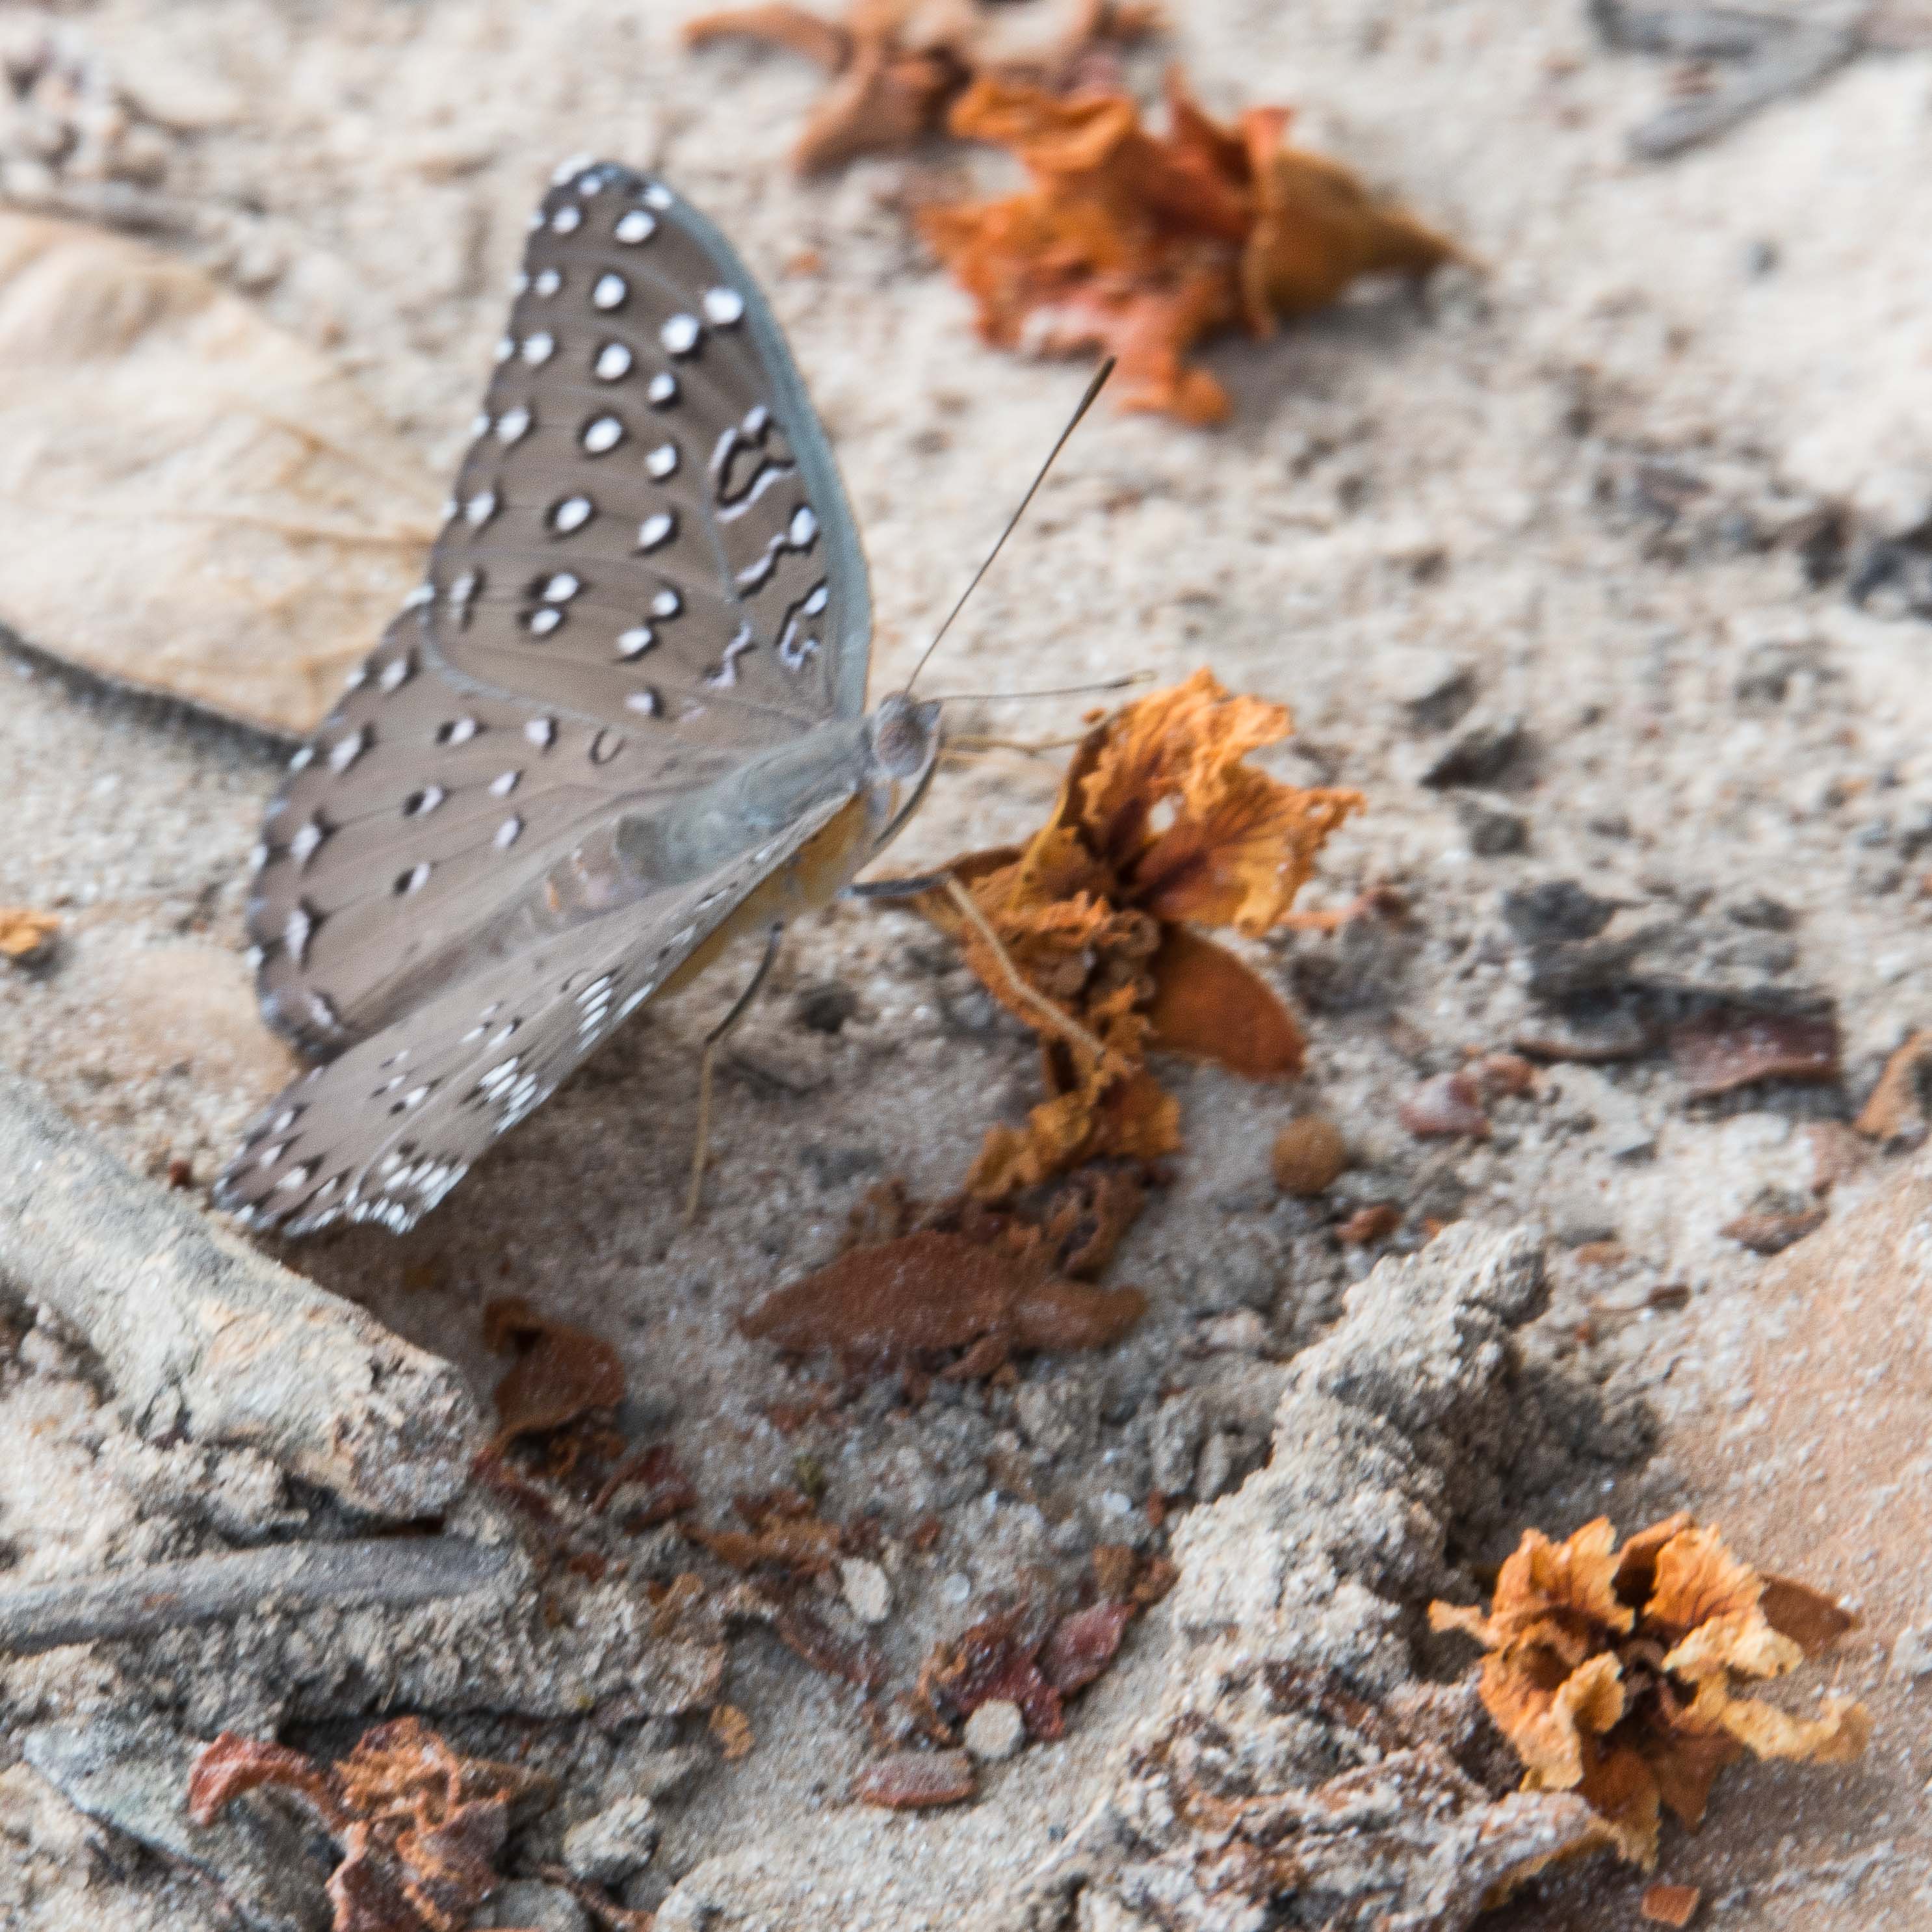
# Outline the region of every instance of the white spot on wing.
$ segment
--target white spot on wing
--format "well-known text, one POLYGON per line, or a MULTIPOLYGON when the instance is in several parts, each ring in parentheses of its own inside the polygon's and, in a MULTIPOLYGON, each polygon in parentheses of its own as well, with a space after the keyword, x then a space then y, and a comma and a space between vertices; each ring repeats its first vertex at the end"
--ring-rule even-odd
POLYGON ((605 272, 594 285, 592 292, 592 305, 600 310, 609 311, 620 308, 628 296, 628 286, 622 277, 613 272, 605 272))
POLYGON ((524 735, 530 743, 541 748, 546 748, 555 741, 556 729, 554 720, 548 718, 538 718, 528 721, 524 728, 524 735))
POLYGON ((626 213, 616 224, 613 231, 614 239, 627 245, 637 245, 647 240, 656 231, 657 224, 652 216, 641 209, 632 209, 626 213))
POLYGON ((707 291, 702 301, 706 318, 720 328, 735 326, 742 318, 746 307, 742 296, 734 290, 722 286, 707 291))
POLYGON ((610 342, 602 346, 593 364, 593 373, 602 382, 618 381, 628 374, 634 364, 631 350, 622 343, 610 342))
POLYGON ((618 446, 623 436, 623 425, 616 417, 607 415, 594 418, 584 430, 581 440, 584 449, 594 455, 602 455, 618 446))
POLYGON ((676 443, 668 442, 652 449, 646 456, 645 466, 648 473, 654 480, 664 481, 674 475, 679 466, 679 452, 676 443))
POLYGON ((639 526, 638 548, 640 551, 648 554, 670 540, 676 531, 676 520, 674 512, 664 512, 652 514, 639 526))
POLYGON ((695 316, 681 312, 668 319, 660 329, 660 338, 666 350, 674 356, 690 355, 698 346, 701 338, 701 326, 695 316))

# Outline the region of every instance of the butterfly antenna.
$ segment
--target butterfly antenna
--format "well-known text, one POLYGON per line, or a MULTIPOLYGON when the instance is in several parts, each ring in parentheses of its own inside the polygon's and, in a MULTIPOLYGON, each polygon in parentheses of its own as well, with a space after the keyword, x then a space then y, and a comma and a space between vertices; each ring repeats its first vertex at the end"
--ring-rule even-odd
POLYGON ((1113 372, 1117 358, 1110 356, 1102 362, 1004 529, 920 658, 904 688, 908 694, 935 650, 1018 524, 1058 458, 1113 372))

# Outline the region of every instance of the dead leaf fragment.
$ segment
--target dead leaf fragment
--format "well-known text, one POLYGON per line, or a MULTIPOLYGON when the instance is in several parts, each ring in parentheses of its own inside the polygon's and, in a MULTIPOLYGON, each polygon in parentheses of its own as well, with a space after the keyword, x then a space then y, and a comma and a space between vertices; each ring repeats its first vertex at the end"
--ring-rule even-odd
POLYGON ((16 964, 34 964, 50 953, 62 923, 57 916, 23 908, 0 908, 0 956, 16 964))
POLYGON ((752 1726, 745 1712, 730 1704, 720 1704, 712 1708, 707 1725, 726 1762, 737 1762, 749 1754, 755 1742, 752 1726))
POLYGON ((996 1201, 1098 1159, 1155 1161, 1179 1144, 1179 1108, 1144 1065, 1148 1053, 1166 1048, 1210 1059, 1251 1078, 1285 1078, 1300 1070, 1304 1052, 1301 1034, 1274 989, 1236 956, 1192 930, 1197 925, 1230 926, 1252 937, 1282 925, 1328 836, 1363 802, 1353 790, 1299 789, 1276 782, 1246 762, 1249 754, 1287 735, 1292 722, 1285 706, 1227 693, 1204 669, 1184 684, 1125 706, 1090 730, 1073 756, 1049 819, 1024 846, 970 854, 951 866, 1027 986, 1105 1045, 1103 1060, 1050 1030, 947 893, 934 891, 916 902, 924 914, 962 942, 968 962, 996 999, 1042 1034, 1046 1097, 1021 1128, 992 1129, 967 1184, 980 1198, 996 1201))
POLYGON ((1671 1059, 1695 1099, 1712 1098, 1761 1080, 1778 1078, 1817 1082, 1834 1082, 1840 1076, 1840 1034, 1835 1017, 1828 1013, 1804 1014, 1714 1006, 1682 1021, 1671 1029, 1669 1042, 1671 1059))
POLYGON ((1778 1254, 1822 1226, 1826 1217, 1826 1210, 1818 1208, 1796 1212, 1757 1211, 1737 1216, 1720 1229, 1720 1234, 1757 1253, 1766 1256, 1778 1254))
POLYGON ((626 1377, 621 1360, 612 1346, 584 1331, 547 1318, 520 1297, 491 1300, 484 1309, 484 1330, 486 1344, 498 1354, 516 1352, 518 1358, 499 1382, 494 1396, 500 1422, 500 1447, 518 1436, 557 1429, 596 1409, 614 1408, 625 1400, 626 1377))
POLYGON ((1195 425, 1224 421, 1231 407, 1221 384, 1186 358, 1205 337, 1235 327, 1264 335, 1281 320, 1327 305, 1362 275, 1387 271, 1423 275, 1457 257, 1454 246, 1402 210, 1378 200, 1340 163, 1284 144, 1287 110, 1254 108, 1224 127, 1198 108, 1176 68, 1167 75, 1168 131, 1161 136, 1144 128, 1136 102, 1121 92, 1084 92, 1069 98, 997 76, 982 77, 952 109, 954 134, 1008 148, 1033 177, 1028 190, 993 201, 930 207, 921 216, 922 232, 978 304, 980 333, 989 343, 1042 355, 1096 348, 1117 356, 1122 406, 1164 412, 1195 425))
POLYGON ((224 1732, 202 1751, 190 1776, 189 1815, 206 1826, 237 1796, 262 1787, 284 1793, 310 1815, 343 1854, 326 1888, 334 1910, 334 1932, 460 1932, 478 1904, 502 1882, 496 1863, 503 1850, 512 1804, 542 1786, 543 1780, 511 1765, 462 1756, 412 1716, 377 1726, 365 1732, 347 1757, 328 1767, 287 1747, 224 1732))
POLYGON ((1480 1086, 1475 1072, 1466 1070, 1434 1077, 1421 1085, 1399 1106, 1398 1114, 1402 1125, 1417 1138, 1488 1138, 1490 1130, 1480 1086))
POLYGON ((904 1750, 890 1754, 867 1766, 854 1782, 854 1796, 862 1803, 890 1809, 924 1808, 965 1802, 975 1796, 976 1780, 970 1759, 963 1749, 931 1752, 904 1750))
POLYGON ((1924 1134, 1932 1108, 1932 1028, 1915 1033, 1890 1055, 1878 1080, 1855 1123, 1859 1133, 1882 1142, 1899 1141, 1924 1134))
POLYGON ((1385 1240, 1398 1229, 1402 1222, 1402 1210, 1390 1202, 1370 1204, 1360 1208, 1335 1228, 1336 1238, 1344 1246, 1367 1246, 1385 1240))
POLYGON ((304 735, 334 704, 346 676, 420 580, 440 494, 410 450, 332 364, 196 271, 142 245, 88 227, 0 213, 0 364, 10 375, 0 404, 0 622, 28 642, 116 681, 164 692, 275 731, 304 735))
POLYGON ((1156 31, 1158 8, 1108 0, 1063 0, 1052 7, 1027 10, 1051 14, 1045 33, 1016 32, 1009 10, 978 0, 850 0, 842 22, 788 4, 728 9, 694 18, 683 28, 686 44, 695 49, 726 38, 742 38, 786 49, 810 61, 832 76, 832 85, 813 111, 794 152, 800 173, 824 172, 865 154, 899 150, 943 127, 947 106, 979 73, 1055 88, 1113 76, 1117 50, 1156 31))
POLYGON ((873 1187, 852 1213, 846 1252, 824 1269, 768 1294, 741 1319, 741 1332, 772 1342, 789 1355, 830 1352, 851 1372, 901 1369, 917 1400, 931 1375, 962 1381, 994 1375, 1016 1352, 1057 1352, 1109 1346, 1134 1325, 1147 1305, 1139 1290, 1094 1288, 1085 1280, 1105 1268, 1146 1199, 1147 1177, 1133 1166, 1094 1166, 1059 1180, 1019 1205, 986 1204, 964 1193, 934 1204, 916 1202, 896 1180, 873 1187))
POLYGON ((1046 1681, 1061 1695, 1070 1695, 1088 1685, 1106 1670, 1118 1651, 1136 1606, 1126 1601, 1103 1601, 1064 1618, 1049 1634, 1040 1657, 1040 1669, 1046 1681))
POLYGON ((1699 1887, 1658 1882, 1647 1887, 1640 1899, 1640 1914, 1646 1921, 1678 1928, 1687 1926, 1695 1913, 1702 1895, 1699 1887))
POLYGON ((1784 1675, 1851 1626, 1850 1613, 1804 1585, 1762 1577, 1731 1556, 1717 1534, 1678 1514, 1629 1538, 1620 1552, 1606 1518, 1590 1522, 1560 1544, 1532 1530, 1501 1569, 1489 1612, 1436 1602, 1429 1610, 1432 1628, 1462 1630, 1487 1650, 1480 1679, 1481 1700, 1524 1764, 1526 1790, 1576 1790, 1605 1820, 1622 1854, 1647 1868, 1654 1863, 1663 1809, 1694 1828, 1718 1772, 1745 1753, 1839 1763, 1858 1756, 1869 1738, 1871 1723, 1862 1706, 1830 1696, 1817 1718, 1800 1718, 1738 1691, 1738 1683, 1784 1675))

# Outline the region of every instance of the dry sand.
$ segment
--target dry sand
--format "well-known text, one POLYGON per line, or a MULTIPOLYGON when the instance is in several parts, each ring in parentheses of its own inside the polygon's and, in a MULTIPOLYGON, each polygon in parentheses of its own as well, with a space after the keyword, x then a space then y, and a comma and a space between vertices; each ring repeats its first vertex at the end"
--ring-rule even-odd
MULTIPOLYGON (((1153 1307, 1106 1358, 784 1437, 767 1418, 799 1380, 734 1327, 759 1293, 824 1258, 868 1184, 904 1175, 922 1193, 954 1186, 989 1117, 1017 1118, 1034 1091, 1034 1058, 909 916, 841 907, 797 937, 737 1037, 705 1224, 679 1226, 694 1112, 694 1042, 728 984, 646 1018, 493 1156, 488 1167, 407 1238, 362 1230, 300 1250, 296 1263, 488 1387, 478 1309, 512 1290, 621 1346, 641 1428, 665 1428, 712 1512, 813 1457, 830 1513, 949 1528, 932 1558, 906 1554, 882 1641, 908 1676, 935 1634, 957 1629, 1028 1571, 1075 1566, 1094 1542, 1147 1532, 1142 1505, 1165 1398, 1198 1387, 1204 1441, 1179 1487, 1204 1503, 1261 1461, 1286 1361, 1326 1328, 1370 1262, 1333 1235, 1348 1208, 1390 1199, 1422 1222, 1535 1222, 1550 1239, 1550 1308, 1523 1346, 1609 1420, 1558 1432, 1540 1486, 1504 1484, 1465 1512, 1453 1552, 1493 1562, 1534 1522, 1688 1506, 1870 1621, 1825 1675, 1868 1697, 1880 1738, 1844 1774, 1766 1766, 1721 1781, 1700 1838, 1666 1829, 1663 1874, 1704 1886, 1710 1923, 1771 1928, 1922 1926, 1932 1913, 1926 1693, 1884 1675, 1902 1629, 1932 1621, 1923 1543, 1866 1519, 1928 1430, 1923 1377, 1834 1385, 1828 1402, 1783 1403, 1776 1431, 1838 1442, 1855 1422, 1864 1455, 1838 1454, 1802 1504, 1766 1493, 1741 1441, 1796 1316, 1761 1298, 1762 1262, 1719 1231, 1768 1192, 1834 1216, 1883 1183, 1888 1160, 1853 1144, 1845 1120, 1908 1033, 1932 965, 1932 684, 1926 617, 1847 591, 1873 548, 1932 519, 1932 53, 1876 52, 1714 142, 1664 164, 1627 158, 1625 135, 1665 98, 1669 62, 1606 51, 1582 10, 1495 0, 1228 0, 1180 10, 1176 44, 1210 106, 1280 100, 1303 137, 1462 239, 1486 272, 1443 277, 1425 298, 1379 291, 1214 360, 1238 419, 1214 434, 1101 410, 980 596, 947 678, 980 688, 1200 665, 1295 708, 1299 734, 1278 768, 1362 789, 1369 812, 1333 843, 1310 902, 1338 907, 1371 884, 1397 887, 1411 910, 1265 956, 1307 1018, 1312 1053, 1292 1093, 1179 1075, 1188 1139, 1175 1184, 1136 1232, 1115 1277, 1144 1286, 1153 1307), (1843 1082, 1690 1100, 1658 1058, 1555 1067, 1483 1143, 1418 1142, 1396 1118, 1424 1077, 1510 1042, 1533 1018, 1504 890, 1569 878, 1632 903, 1625 922, 1728 934, 1750 955, 1726 970, 1834 1000, 1845 1039, 1843 1082), (1276 1126, 1318 1108, 1342 1125, 1359 1160, 1331 1214, 1279 1200, 1267 1179, 1276 1126), (1482 717, 1520 716, 1522 744, 1476 802, 1418 782, 1443 745, 1482 717), (798 1017, 802 990, 836 980, 857 1010, 835 1036, 798 1017), (1526 850, 1484 854, 1471 826, 1519 818, 1526 850), (1430 708, 1461 676, 1474 707, 1439 728, 1430 708)), ((428 472, 461 447, 530 202, 560 154, 582 149, 656 167, 728 230, 769 287, 836 446, 866 534, 879 611, 874 687, 903 671, 1021 488, 1076 391, 1076 371, 1018 362, 973 340, 966 302, 908 238, 908 194, 999 176, 991 158, 938 149, 800 184, 784 154, 817 83, 790 59, 677 50, 684 8, 130 1, 47 10, 49 25, 189 126, 163 154, 169 196, 230 218, 170 242, 360 380, 428 472)), ((0 1058, 152 1173, 184 1158, 205 1183, 287 1064, 258 1025, 238 951, 243 860, 282 752, 176 706, 108 691, 21 654, 0 662, 0 902, 59 910, 65 932, 44 971, 0 972, 0 1058)), ((729 1672, 758 1746, 674 1808, 638 1903, 676 1877, 760 1869, 761 1903, 704 1922, 688 1894, 676 1923, 940 1927, 1048 1854, 1167 1666, 1157 1612, 1078 1708, 1064 1742, 1032 1748, 991 1779, 982 1803, 915 1820, 848 1806, 867 1748, 854 1698, 748 1635, 729 1672)), ((197 1503, 200 1452, 144 1449, 99 1405, 81 1364, 44 1329, 0 1370, 0 1550, 16 1582, 272 1534, 290 1508, 270 1472, 230 1459, 226 1516, 197 1503)), ((208 1894, 85 1824, 0 1744, 8 1922, 40 1928, 207 1923, 208 1894)), ((1024 831, 1050 799, 1053 760, 1004 754, 948 768, 897 857, 914 864, 1024 831)), ((89 1652, 57 1652, 0 1673, 14 1725, 110 1698, 117 1666, 89 1652)), ((1641 1882, 1604 1865, 1508 1908, 1514 1926, 1630 1924, 1641 1882)), ((574 1816, 592 1809, 610 1748, 594 1736, 550 1739, 574 1816)), ((170 1699, 202 1724, 264 1711, 238 1675, 228 1710, 176 1652, 170 1699)), ((1082 700, 988 710, 980 723, 1063 733, 1082 700)), ((0 172, 0 192, 45 194, 42 176, 0 172)))

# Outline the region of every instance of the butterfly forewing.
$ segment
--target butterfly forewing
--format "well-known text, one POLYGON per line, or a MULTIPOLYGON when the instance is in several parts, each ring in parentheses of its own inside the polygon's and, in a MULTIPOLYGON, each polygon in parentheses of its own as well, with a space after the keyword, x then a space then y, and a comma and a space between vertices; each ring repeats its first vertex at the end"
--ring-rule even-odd
POLYGON ((553 189, 536 213, 495 374, 431 567, 430 628, 445 658, 459 672, 614 723, 675 720, 692 741, 744 749, 784 740, 802 723, 862 708, 862 684, 840 640, 855 640, 861 669, 870 616, 844 492, 774 321, 748 274, 717 232, 660 185, 609 166, 590 166, 553 189))
POLYGON ((488 390, 425 580, 295 763, 266 818, 247 917, 265 1016, 308 1052, 334 1058, 268 1109, 222 1180, 221 1201, 298 1228, 352 1210, 395 1224, 423 1210, 504 1122, 536 1104, 598 1036, 572 1006, 586 986, 608 981, 600 1017, 648 994, 798 842, 731 861, 718 877, 644 894, 630 880, 608 914, 532 939, 560 877, 620 815, 658 810, 827 724, 862 712, 870 620, 866 569, 844 488, 777 325, 748 273, 716 229, 661 184, 606 163, 563 169, 536 214, 488 390), (489 1041, 513 1018, 524 1046, 495 1094, 480 1088, 489 1041), (476 1011, 495 1001, 507 1016, 479 1034, 476 1011))
POLYGON ((606 163, 564 170, 536 214, 488 393, 426 581, 312 740, 268 815, 248 920, 266 1017, 308 1052, 328 1054, 396 1021, 438 974, 460 970, 579 833, 624 801, 686 791, 830 718, 862 710, 870 609, 864 566, 843 486, 777 325, 745 267, 715 229, 662 184, 606 163))

